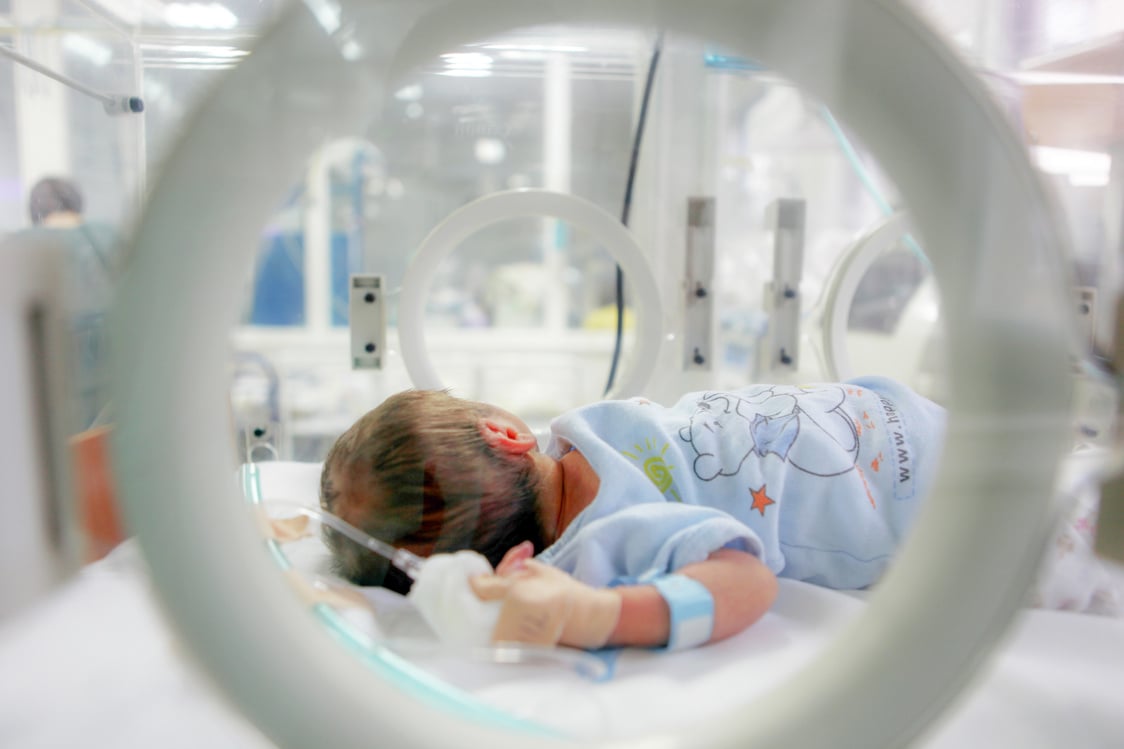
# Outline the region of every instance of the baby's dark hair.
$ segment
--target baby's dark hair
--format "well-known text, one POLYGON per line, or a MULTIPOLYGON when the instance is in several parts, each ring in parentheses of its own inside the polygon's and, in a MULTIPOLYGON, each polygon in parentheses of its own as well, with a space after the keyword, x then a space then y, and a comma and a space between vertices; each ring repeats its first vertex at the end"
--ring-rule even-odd
MULTIPOLYGON (((542 549, 543 534, 538 514, 538 488, 533 459, 529 455, 511 456, 493 450, 484 440, 477 425, 487 408, 479 403, 458 399, 442 391, 411 390, 396 394, 359 419, 331 448, 322 467, 320 496, 322 508, 381 540, 423 555, 469 549, 482 553, 495 567, 508 549, 526 539, 542 549)), ((406 593, 411 581, 380 557, 325 526, 323 536, 332 553, 334 572, 359 585, 379 585, 406 593)))

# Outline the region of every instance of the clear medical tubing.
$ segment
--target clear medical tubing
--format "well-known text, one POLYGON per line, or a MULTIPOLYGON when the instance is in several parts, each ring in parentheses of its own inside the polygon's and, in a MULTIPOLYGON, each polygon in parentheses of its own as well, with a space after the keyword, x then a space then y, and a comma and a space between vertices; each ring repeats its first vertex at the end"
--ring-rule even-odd
MULTIPOLYGON (((493 709, 437 681, 426 673, 389 654, 382 646, 386 646, 399 655, 429 655, 436 652, 478 661, 509 665, 534 664, 558 665, 572 670, 584 678, 599 681, 611 678, 611 669, 607 662, 588 652, 562 647, 537 646, 516 642, 497 643, 491 646, 466 648, 428 642, 422 637, 385 643, 375 642, 349 625, 329 606, 321 604, 314 608, 338 637, 361 656, 394 678, 410 682, 415 689, 430 690, 429 698, 441 700, 480 714, 493 709)), ((285 510, 303 515, 330 527, 387 560, 414 580, 418 578, 425 560, 407 550, 396 548, 369 535, 332 514, 296 502, 272 500, 268 502, 269 508, 285 510)), ((241 466, 242 493, 251 505, 263 506, 266 502, 261 491, 260 470, 254 462, 241 466)), ((283 571, 291 569, 291 563, 279 544, 271 539, 268 545, 274 558, 283 571)), ((528 721, 511 721, 513 727, 546 735, 558 735, 556 731, 528 721)), ((319 584, 318 575, 309 579, 313 585, 319 584)))
MULTIPOLYGON (((332 528, 352 541, 385 559, 405 574, 412 580, 416 580, 424 560, 406 549, 399 548, 373 537, 333 514, 294 502, 273 502, 270 506, 277 506, 306 516, 332 528)), ((261 504, 265 501, 261 493, 260 470, 255 462, 242 465, 241 472, 243 494, 251 504, 261 504)))
MULTIPOLYGON (((557 731, 503 713, 437 678, 407 660, 398 652, 400 648, 390 649, 385 642, 375 640, 352 625, 329 604, 316 604, 313 609, 327 631, 383 679, 405 691, 453 713, 461 713, 477 719, 483 718, 521 732, 555 736, 557 731)), ((608 677, 608 667, 585 653, 566 653, 557 648, 534 648, 515 644, 488 648, 456 649, 457 656, 500 663, 554 663, 571 668, 586 678, 601 679, 608 677)), ((320 522, 333 518, 333 527, 373 550, 385 550, 386 545, 339 519, 295 502, 269 501, 269 507, 297 511, 320 522)), ((260 468, 254 463, 245 463, 240 471, 242 495, 253 505, 263 506, 265 499, 262 494, 260 468)), ((277 540, 269 539, 266 545, 280 570, 292 570, 292 565, 277 540)), ((420 571, 421 559, 402 549, 406 556, 398 559, 415 572, 420 571)), ((315 586, 320 584, 314 575, 308 581, 315 586)), ((390 547, 389 558, 393 558, 396 550, 390 547)))
POLYGON ((569 744, 499 729, 490 718, 442 710, 401 685, 376 677, 299 608, 249 522, 232 522, 232 459, 226 378, 227 334, 241 306, 245 273, 266 219, 301 173, 308 154, 326 138, 379 130, 378 108, 398 84, 397 76, 458 45, 521 27, 555 23, 638 26, 694 35, 775 69, 821 101, 869 148, 899 189, 934 268, 949 336, 951 410, 940 475, 908 542, 861 617, 790 682, 748 705, 648 740, 664 747, 899 747, 917 736, 965 685, 1019 607, 1048 534, 1047 513, 1056 467, 1069 435, 1069 363, 1075 328, 1067 302, 1069 271, 1060 260, 1058 224, 1020 144, 986 90, 930 28, 896 0, 447 0, 350 0, 289 5, 255 50, 211 89, 166 160, 135 232, 133 256, 114 309, 115 467, 130 526, 136 531, 163 605, 185 645, 236 705, 279 747, 482 746, 502 749, 569 744))
POLYGON ((311 518, 331 528, 372 552, 382 557, 408 576, 412 580, 416 580, 424 561, 423 559, 405 549, 398 548, 374 538, 332 514, 294 503, 284 503, 283 507, 311 518))

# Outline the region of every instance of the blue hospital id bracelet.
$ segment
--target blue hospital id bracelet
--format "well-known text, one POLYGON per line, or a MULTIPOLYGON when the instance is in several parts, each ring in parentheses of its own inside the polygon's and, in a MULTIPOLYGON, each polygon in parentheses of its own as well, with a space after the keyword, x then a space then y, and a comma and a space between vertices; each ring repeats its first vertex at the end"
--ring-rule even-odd
POLYGON ((713 632, 714 618, 714 602, 710 591, 701 583, 684 575, 672 574, 655 578, 647 582, 654 586, 667 603, 670 611, 670 629, 667 650, 675 650, 691 648, 708 642, 713 632))

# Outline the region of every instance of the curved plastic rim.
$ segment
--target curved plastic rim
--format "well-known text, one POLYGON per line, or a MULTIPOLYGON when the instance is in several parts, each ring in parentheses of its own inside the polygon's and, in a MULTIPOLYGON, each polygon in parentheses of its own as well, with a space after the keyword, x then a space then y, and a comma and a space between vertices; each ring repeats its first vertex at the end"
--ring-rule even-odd
POLYGON ((849 379, 857 375, 852 366, 847 341, 847 327, 852 304, 859 283, 876 260, 891 247, 904 231, 905 217, 900 213, 895 213, 879 222, 877 226, 859 241, 841 261, 839 272, 835 273, 825 296, 821 329, 821 343, 831 378, 839 380, 849 379))
POLYGON ((466 204, 452 213, 429 233, 418 248, 405 274, 399 301, 399 332, 401 354, 414 385, 423 389, 440 389, 444 387, 432 364, 426 345, 424 318, 425 303, 435 271, 460 243, 481 229, 501 221, 524 217, 547 216, 566 221, 576 228, 586 231, 606 248, 620 265, 636 296, 639 323, 636 350, 626 373, 608 397, 621 398, 640 394, 655 366, 661 342, 662 313, 657 285, 641 249, 627 228, 597 205, 576 196, 546 190, 524 189, 490 194, 466 204))
MULTIPOLYGON (((1025 155, 981 85, 925 24, 894 0, 757 0, 753 2, 454 0, 433 13, 430 3, 391 3, 373 31, 383 41, 403 38, 398 60, 374 59, 347 65, 337 43, 301 4, 292 4, 250 55, 211 91, 167 159, 133 239, 136 249, 114 310, 115 467, 130 525, 137 533, 164 608, 188 648, 235 704, 278 745, 297 748, 329 742, 338 747, 483 745, 524 749, 535 741, 464 715, 450 715, 372 675, 299 609, 248 519, 238 523, 233 457, 227 408, 226 334, 238 311, 243 279, 261 227, 324 134, 356 135, 371 119, 356 91, 385 91, 390 62, 428 59, 456 44, 522 26, 550 23, 650 24, 712 40, 780 71, 827 105, 862 138, 902 192, 934 266, 947 315, 953 403, 942 469, 935 492, 910 540, 860 619, 789 683, 747 706, 641 743, 670 747, 900 746, 918 734, 963 686, 1021 602, 1044 542, 1050 489, 1067 434, 1070 324, 1062 286, 1067 275, 1053 248, 1063 244, 1025 155)), ((342 4, 346 14, 375 7, 359 0, 342 4)))

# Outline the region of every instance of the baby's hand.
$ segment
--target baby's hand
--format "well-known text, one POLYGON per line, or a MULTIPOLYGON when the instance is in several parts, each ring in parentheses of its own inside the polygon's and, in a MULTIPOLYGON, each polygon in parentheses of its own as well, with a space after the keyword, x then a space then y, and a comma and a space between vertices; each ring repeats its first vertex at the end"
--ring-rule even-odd
POLYGON ((586 649, 596 649, 606 645, 617 624, 621 607, 621 598, 614 591, 593 588, 574 579, 562 571, 533 560, 522 544, 508 553, 497 569, 498 574, 470 577, 470 587, 481 601, 502 601, 503 605, 492 638, 494 642, 515 641, 541 645, 561 644, 586 649))

